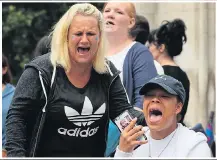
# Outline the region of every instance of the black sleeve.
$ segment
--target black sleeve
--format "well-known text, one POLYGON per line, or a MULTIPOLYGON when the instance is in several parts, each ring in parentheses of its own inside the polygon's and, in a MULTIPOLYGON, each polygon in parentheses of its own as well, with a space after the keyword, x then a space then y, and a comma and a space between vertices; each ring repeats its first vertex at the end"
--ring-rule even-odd
POLYGON ((42 89, 39 77, 38 72, 36 69, 32 68, 27 68, 23 73, 19 80, 18 84, 17 84, 13 99, 8 112, 6 123, 6 137, 7 141, 6 144, 7 156, 10 157, 22 157, 26 155, 28 143, 27 142, 30 135, 29 135, 32 129, 29 129, 28 126, 34 125, 34 121, 36 120, 36 115, 38 115, 39 111, 45 103, 45 98, 42 96, 44 95, 42 89), (30 123, 33 122, 32 124, 30 123))
POLYGON ((119 75, 110 86, 109 101, 109 112, 111 120, 113 120, 122 113, 126 110, 128 110, 133 117, 137 117, 137 124, 144 125, 146 125, 143 112, 135 110, 128 102, 127 95, 124 88, 123 84, 122 84, 119 75))

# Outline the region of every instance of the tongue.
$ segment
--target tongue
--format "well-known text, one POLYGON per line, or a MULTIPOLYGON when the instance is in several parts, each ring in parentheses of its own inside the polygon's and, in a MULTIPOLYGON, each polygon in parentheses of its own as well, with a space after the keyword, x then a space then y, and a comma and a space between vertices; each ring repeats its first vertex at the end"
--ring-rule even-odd
POLYGON ((151 116, 150 114, 150 122, 155 123, 161 120, 162 116, 163 115, 159 115, 157 116, 152 114, 151 116))

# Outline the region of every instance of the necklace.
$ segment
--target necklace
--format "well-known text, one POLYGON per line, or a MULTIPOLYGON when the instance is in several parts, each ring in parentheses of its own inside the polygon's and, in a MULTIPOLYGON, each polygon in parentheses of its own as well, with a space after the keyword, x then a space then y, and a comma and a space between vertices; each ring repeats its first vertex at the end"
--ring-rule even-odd
MULTIPOLYGON (((161 155, 168 146, 174 137, 174 134, 175 136, 177 129, 178 131, 178 127, 177 127, 171 138, 164 148, 162 150, 158 156, 156 157, 160 157, 161 155)), ((149 141, 149 157, 153 157, 151 155, 151 145, 149 141)))

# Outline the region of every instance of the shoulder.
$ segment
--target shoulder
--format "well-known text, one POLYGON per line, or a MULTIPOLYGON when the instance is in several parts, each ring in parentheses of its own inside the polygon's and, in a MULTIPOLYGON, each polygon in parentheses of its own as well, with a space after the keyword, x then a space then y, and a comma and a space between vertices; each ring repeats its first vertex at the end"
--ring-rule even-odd
POLYGON ((108 73, 105 74, 108 75, 112 77, 120 73, 120 72, 115 66, 112 62, 107 59, 106 60, 106 66, 108 70, 108 73))
POLYGON ((184 155, 192 157, 201 157, 206 156, 210 157, 211 156, 211 152, 209 147, 207 143, 207 138, 204 134, 200 132, 196 132, 190 129, 179 124, 179 131, 180 131, 178 135, 178 140, 177 147, 179 152, 180 150, 180 156, 184 155), (184 145, 185 147, 182 146, 184 145))
POLYGON ((201 143, 202 142, 207 142, 207 138, 204 134, 200 132, 196 132, 192 130, 191 130, 188 128, 179 123, 178 126, 179 124, 179 138, 178 138, 181 143, 185 142, 186 143, 185 147, 186 145, 186 148, 192 148, 201 143))
POLYGON ((15 88, 12 84, 8 83, 6 85, 7 88, 13 91, 15 90, 15 88))
POLYGON ((27 64, 26 63, 25 68, 27 68, 31 66, 38 68, 39 71, 41 67, 42 68, 44 67, 46 68, 52 66, 50 59, 50 53, 48 53, 37 57, 36 57, 31 61, 27 64))
POLYGON ((200 138, 201 140, 205 140, 206 142, 207 139, 205 135, 203 133, 199 132, 195 132, 195 131, 188 128, 184 126, 180 123, 178 123, 180 132, 182 136, 188 135, 189 139, 196 138, 200 138))
POLYGON ((15 90, 15 88, 12 84, 8 83, 7 83, 3 92, 2 93, 2 97, 5 97, 3 98, 7 97, 7 100, 9 97, 9 99, 13 97, 15 90))
POLYGON ((32 61, 25 65, 25 69, 29 68, 33 68, 42 73, 42 77, 43 77, 49 80, 50 79, 51 79, 52 74, 53 70, 53 66, 50 60, 50 53, 46 53, 48 54, 45 54, 41 56, 39 56, 33 59, 32 61))
POLYGON ((132 56, 135 60, 135 58, 141 61, 145 61, 152 60, 153 62, 153 57, 148 48, 144 45, 138 42, 136 42, 130 49, 128 52, 127 56, 132 56))
POLYGON ((184 84, 185 89, 188 89, 190 86, 190 82, 186 72, 182 70, 179 66, 164 66, 163 69, 164 67, 165 74, 167 74, 177 79, 182 82, 183 86, 184 84))
POLYGON ((129 51, 134 52, 132 53, 143 52, 150 53, 148 48, 144 45, 138 42, 136 42, 130 49, 129 51))
POLYGON ((154 59, 154 64, 158 74, 160 75, 164 74, 164 70, 162 66, 159 64, 161 63, 159 63, 155 60, 154 59))

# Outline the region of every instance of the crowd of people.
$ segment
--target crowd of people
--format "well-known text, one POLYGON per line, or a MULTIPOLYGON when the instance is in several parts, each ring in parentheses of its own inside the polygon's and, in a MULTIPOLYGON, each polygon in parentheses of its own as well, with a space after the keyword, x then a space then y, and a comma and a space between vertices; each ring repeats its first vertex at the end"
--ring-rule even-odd
POLYGON ((33 53, 33 60, 27 64, 15 88, 11 83, 11 75, 7 59, 3 54, 2 67, 2 96, 3 100, 2 119, 2 155, 9 157, 145 157, 213 157, 207 142, 207 138, 203 133, 194 131, 185 126, 184 119, 188 106, 190 86, 190 82, 185 71, 180 68, 173 58, 181 54, 183 46, 187 41, 185 22, 178 18, 171 21, 164 21, 158 28, 151 30, 147 19, 143 16, 137 15, 134 3, 123 3, 109 2, 104 5, 102 12, 90 3, 73 4, 52 28, 51 33, 43 37, 38 43, 33 53), (134 118, 121 132, 114 122, 126 110, 134 118), (141 135, 145 135, 146 139, 140 140, 141 135))

